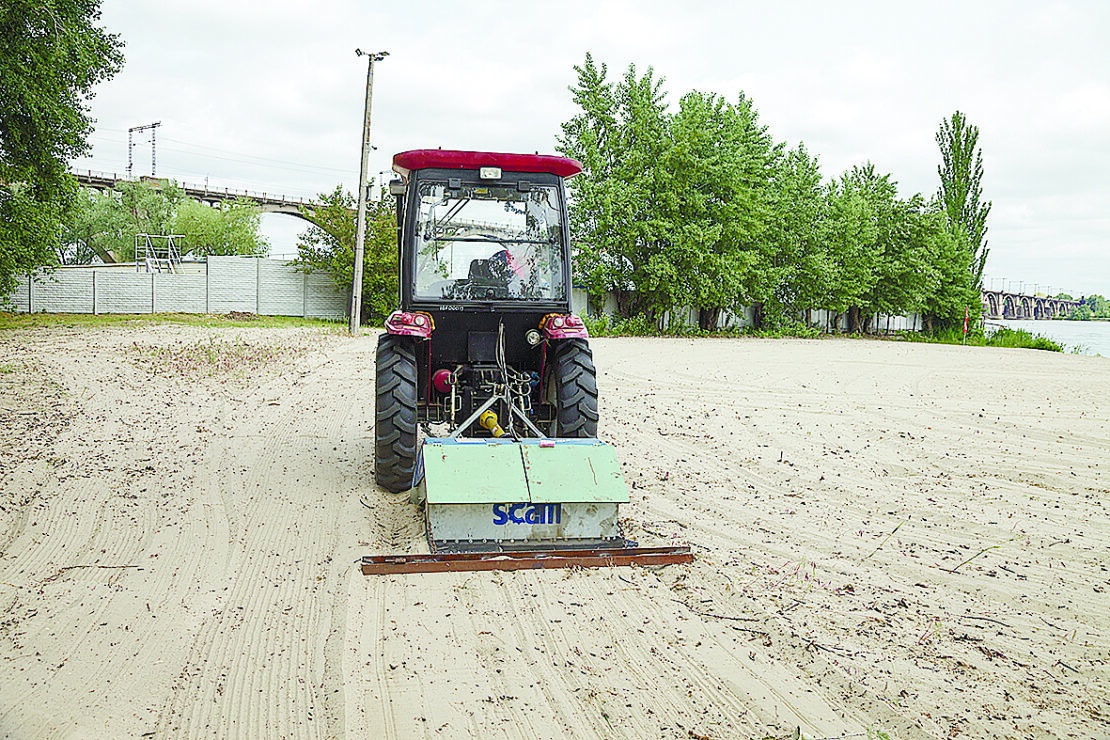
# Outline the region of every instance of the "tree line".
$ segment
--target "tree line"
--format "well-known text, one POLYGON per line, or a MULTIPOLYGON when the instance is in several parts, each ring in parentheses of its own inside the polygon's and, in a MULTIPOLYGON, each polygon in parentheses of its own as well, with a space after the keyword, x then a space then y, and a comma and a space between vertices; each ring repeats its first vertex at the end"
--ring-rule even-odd
MULTIPOLYGON (((1110 300, 1098 294, 1093 294, 1082 299, 1081 303, 1071 310, 1067 318, 1073 320, 1110 319, 1110 300)), ((1070 295, 1061 294, 1056 297, 1064 297, 1068 300, 1073 300, 1070 295)))
POLYGON ((742 93, 732 102, 716 94, 690 91, 680 97, 677 110, 668 110, 663 83, 650 68, 640 75, 633 66, 616 82, 588 53, 571 90, 578 113, 562 125, 559 151, 584 163, 584 174, 570 181, 572 231, 577 243, 575 279, 594 295, 613 294, 621 318, 643 317, 659 326, 667 312, 686 305, 698 309, 700 328, 715 329, 721 311, 752 307, 756 328, 785 328, 809 320, 814 309, 847 316, 850 331, 867 331, 874 316, 920 312, 929 328, 962 323, 966 310, 978 315, 982 271, 987 253, 985 235, 990 204, 981 201, 982 166, 976 130, 959 111, 943 122, 936 137, 943 157, 938 172, 943 183, 934 197, 902 196, 893 177, 864 162, 826 181, 817 160, 802 143, 790 148, 774 139, 751 98, 742 93))

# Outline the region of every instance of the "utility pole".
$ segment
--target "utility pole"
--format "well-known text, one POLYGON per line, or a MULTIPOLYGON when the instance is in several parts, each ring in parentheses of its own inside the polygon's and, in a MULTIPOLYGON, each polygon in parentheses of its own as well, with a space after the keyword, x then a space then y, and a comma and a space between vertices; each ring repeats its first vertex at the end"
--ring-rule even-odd
POLYGON ((160 121, 155 123, 128 128, 128 156, 127 175, 128 179, 132 179, 133 161, 132 157, 133 141, 133 133, 147 130, 151 130, 151 152, 152 162, 151 175, 153 178, 156 174, 156 140, 155 138, 156 128, 161 125, 160 121))
POLYGON ((368 64, 362 142, 361 163, 357 215, 356 240, 354 258, 349 331, 350 335, 357 335, 359 330, 361 305, 362 278, 364 255, 366 207, 368 185, 367 180, 369 160, 371 148, 370 140, 373 73, 374 61, 380 61, 389 55, 387 51, 369 53, 356 49, 356 56, 368 56, 368 64))

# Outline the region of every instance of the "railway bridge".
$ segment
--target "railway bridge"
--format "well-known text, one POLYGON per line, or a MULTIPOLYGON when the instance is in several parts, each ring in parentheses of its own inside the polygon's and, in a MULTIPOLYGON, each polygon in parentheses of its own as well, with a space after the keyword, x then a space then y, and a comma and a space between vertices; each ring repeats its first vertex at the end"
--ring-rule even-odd
POLYGON ((1032 319, 1037 320, 1064 317, 1081 304, 1083 300, 1071 300, 993 290, 983 290, 981 298, 983 317, 991 319, 1032 319))
MULTIPOLYGON (((319 205, 313 200, 270 193, 226 188, 221 189, 186 183, 177 183, 187 197, 214 206, 226 201, 246 200, 260 207, 262 213, 280 213, 296 217, 314 224, 311 211, 319 205)), ((119 183, 129 181, 129 178, 113 173, 100 172, 89 170, 73 170, 71 172, 82 186, 98 190, 111 190, 119 183)), ((143 176, 140 180, 156 183, 166 182, 161 178, 152 178, 143 176)))

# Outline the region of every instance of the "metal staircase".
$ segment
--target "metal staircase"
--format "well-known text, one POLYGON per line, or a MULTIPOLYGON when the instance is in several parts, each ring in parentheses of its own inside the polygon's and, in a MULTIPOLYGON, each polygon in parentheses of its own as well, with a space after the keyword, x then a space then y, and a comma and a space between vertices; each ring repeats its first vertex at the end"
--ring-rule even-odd
POLYGON ((136 234, 135 239, 135 256, 136 272, 177 273, 181 262, 181 253, 185 235, 166 235, 136 234))

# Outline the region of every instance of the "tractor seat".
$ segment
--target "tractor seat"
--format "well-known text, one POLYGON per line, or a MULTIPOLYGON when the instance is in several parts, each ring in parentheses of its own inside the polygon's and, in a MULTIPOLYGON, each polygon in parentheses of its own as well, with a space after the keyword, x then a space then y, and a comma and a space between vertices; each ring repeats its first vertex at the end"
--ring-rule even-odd
POLYGON ((472 281, 485 282, 489 283, 498 282, 497 277, 494 275, 490 265, 490 260, 486 259, 473 259, 470 265, 468 279, 472 281))

